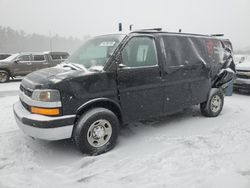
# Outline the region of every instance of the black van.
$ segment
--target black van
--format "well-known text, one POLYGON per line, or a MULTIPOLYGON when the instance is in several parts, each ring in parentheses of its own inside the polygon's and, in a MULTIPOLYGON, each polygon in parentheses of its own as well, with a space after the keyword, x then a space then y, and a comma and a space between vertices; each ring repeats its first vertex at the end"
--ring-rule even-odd
POLYGON ((201 114, 210 117, 217 117, 222 110, 224 101, 222 90, 233 77, 232 72, 227 67, 223 67, 225 58, 221 42, 214 37, 203 35, 164 32, 156 30, 141 30, 125 35, 120 34, 99 36, 89 40, 70 56, 67 62, 56 67, 40 70, 30 74, 23 79, 20 88, 20 101, 14 105, 14 112, 17 123, 24 132, 33 137, 48 140, 55 140, 73 138, 78 148, 83 152, 93 155, 105 152, 113 148, 116 142, 120 126, 130 122, 174 113, 191 105, 200 104, 201 114))

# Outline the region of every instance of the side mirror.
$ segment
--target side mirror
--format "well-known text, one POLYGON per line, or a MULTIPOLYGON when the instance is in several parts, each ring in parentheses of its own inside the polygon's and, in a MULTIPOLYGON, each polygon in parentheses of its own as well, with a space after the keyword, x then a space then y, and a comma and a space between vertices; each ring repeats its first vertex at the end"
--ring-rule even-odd
POLYGON ((18 63, 22 60, 19 59, 17 59, 13 61, 15 62, 13 63, 18 63))
POLYGON ((121 69, 128 66, 125 65, 120 63, 119 65, 118 63, 118 68, 121 69))

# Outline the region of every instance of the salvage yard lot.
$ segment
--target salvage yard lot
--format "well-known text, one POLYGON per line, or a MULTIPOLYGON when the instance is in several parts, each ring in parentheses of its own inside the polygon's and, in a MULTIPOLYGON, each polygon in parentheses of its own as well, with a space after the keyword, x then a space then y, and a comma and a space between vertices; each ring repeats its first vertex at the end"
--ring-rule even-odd
POLYGON ((250 188, 250 182, 250 95, 235 94, 231 97, 226 97, 223 112, 216 118, 208 118, 201 116, 198 106, 192 107, 174 115, 151 121, 133 123, 122 129, 120 135, 117 146, 111 151, 102 155, 92 157, 80 154, 70 140, 51 142, 36 140, 24 135, 18 128, 15 122, 12 110, 13 103, 18 100, 17 92, 20 82, 16 81, 0 85, 0 156, 0 188, 12 187, 16 188, 25 187, 61 187, 105 187, 109 188, 130 187, 153 187, 157 188, 166 187, 181 187, 219 188, 223 187, 242 188, 250 188))

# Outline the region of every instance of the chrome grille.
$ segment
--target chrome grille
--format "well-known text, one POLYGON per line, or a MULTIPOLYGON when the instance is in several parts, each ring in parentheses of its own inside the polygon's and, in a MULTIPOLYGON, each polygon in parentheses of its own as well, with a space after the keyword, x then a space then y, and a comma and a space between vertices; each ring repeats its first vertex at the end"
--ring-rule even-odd
POLYGON ((33 91, 25 88, 21 85, 20 86, 20 91, 24 93, 26 95, 30 97, 32 96, 33 91))

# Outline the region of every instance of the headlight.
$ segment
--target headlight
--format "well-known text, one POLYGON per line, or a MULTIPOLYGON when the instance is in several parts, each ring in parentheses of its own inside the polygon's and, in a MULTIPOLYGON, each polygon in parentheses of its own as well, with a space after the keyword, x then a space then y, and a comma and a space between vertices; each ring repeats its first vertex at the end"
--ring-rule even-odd
POLYGON ((60 92, 57 90, 34 90, 32 94, 32 99, 37 101, 48 102, 59 102, 60 100, 60 92))

